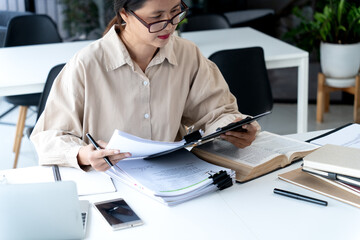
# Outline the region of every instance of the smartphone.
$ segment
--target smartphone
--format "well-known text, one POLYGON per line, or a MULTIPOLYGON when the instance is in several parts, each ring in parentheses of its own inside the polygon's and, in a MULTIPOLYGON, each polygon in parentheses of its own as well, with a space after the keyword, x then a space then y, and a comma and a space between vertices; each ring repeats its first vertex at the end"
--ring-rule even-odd
POLYGON ((143 222, 138 216, 122 198, 117 199, 113 199, 94 203, 94 206, 108 223, 112 228, 113 230, 117 230, 127 228, 138 226, 143 224, 143 222))

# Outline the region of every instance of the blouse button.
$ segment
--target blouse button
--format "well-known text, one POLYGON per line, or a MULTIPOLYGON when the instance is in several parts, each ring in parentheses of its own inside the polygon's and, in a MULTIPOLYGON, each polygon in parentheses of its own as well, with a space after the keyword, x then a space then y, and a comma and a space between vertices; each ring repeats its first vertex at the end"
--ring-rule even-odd
POLYGON ((146 113, 144 116, 145 119, 148 119, 149 118, 149 114, 146 113))
POLYGON ((148 85, 148 81, 143 81, 143 85, 146 86, 148 85))

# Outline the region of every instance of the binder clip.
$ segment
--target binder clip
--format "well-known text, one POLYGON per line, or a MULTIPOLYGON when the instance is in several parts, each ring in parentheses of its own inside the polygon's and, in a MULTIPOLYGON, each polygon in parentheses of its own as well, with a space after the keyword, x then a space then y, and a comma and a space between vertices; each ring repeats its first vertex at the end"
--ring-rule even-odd
POLYGON ((184 136, 184 140, 186 141, 186 144, 194 142, 196 142, 202 138, 202 130, 198 130, 194 132, 192 132, 184 136))
POLYGON ((218 189, 221 190, 222 190, 229 187, 233 185, 233 183, 232 178, 228 175, 226 171, 223 170, 209 177, 213 179, 213 184, 217 185, 218 189))

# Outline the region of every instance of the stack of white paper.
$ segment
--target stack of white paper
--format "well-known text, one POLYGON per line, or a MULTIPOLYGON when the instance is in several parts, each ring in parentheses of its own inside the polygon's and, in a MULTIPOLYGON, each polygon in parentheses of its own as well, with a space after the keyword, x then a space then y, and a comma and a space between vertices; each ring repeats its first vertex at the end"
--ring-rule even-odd
POLYGON ((115 172, 111 169, 106 172, 113 178, 121 181, 151 197, 167 205, 175 205, 202 195, 209 192, 215 191, 219 188, 213 184, 213 179, 209 177, 221 171, 225 171, 230 177, 229 181, 233 182, 235 176, 234 171, 208 163, 196 157, 195 155, 184 149, 150 160, 139 159, 128 161, 120 161, 116 166, 117 171, 115 172))

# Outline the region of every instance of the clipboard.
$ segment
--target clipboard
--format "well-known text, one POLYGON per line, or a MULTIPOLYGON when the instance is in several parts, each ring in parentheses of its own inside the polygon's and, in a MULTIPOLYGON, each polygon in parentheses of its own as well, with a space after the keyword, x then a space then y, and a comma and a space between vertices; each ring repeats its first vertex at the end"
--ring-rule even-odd
POLYGON ((321 138, 336 132, 353 124, 355 123, 348 123, 346 124, 341 126, 329 131, 325 133, 310 139, 309 139, 304 142, 309 142, 310 144, 312 140, 313 141, 317 139, 321 138))
POLYGON ((188 147, 192 147, 200 145, 204 143, 212 140, 217 137, 218 137, 222 134, 232 130, 241 130, 243 125, 248 124, 258 119, 271 113, 271 111, 267 111, 267 112, 262 113, 252 117, 247 117, 244 119, 240 121, 231 123, 223 127, 219 128, 213 133, 203 137, 202 136, 199 130, 184 136, 184 138, 186 142, 184 145, 168 150, 150 155, 144 158, 144 160, 149 160, 181 149, 188 147))

